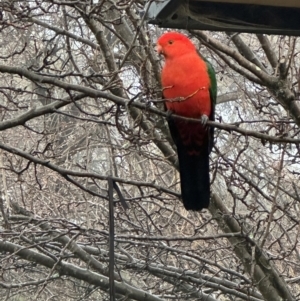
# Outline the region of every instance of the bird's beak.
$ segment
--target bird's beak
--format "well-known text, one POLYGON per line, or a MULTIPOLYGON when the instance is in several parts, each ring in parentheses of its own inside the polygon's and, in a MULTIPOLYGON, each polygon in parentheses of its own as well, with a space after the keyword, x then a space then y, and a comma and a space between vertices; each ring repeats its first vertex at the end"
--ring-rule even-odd
POLYGON ((159 55, 162 54, 163 54, 163 49, 161 45, 157 44, 156 48, 156 52, 157 51, 159 55))

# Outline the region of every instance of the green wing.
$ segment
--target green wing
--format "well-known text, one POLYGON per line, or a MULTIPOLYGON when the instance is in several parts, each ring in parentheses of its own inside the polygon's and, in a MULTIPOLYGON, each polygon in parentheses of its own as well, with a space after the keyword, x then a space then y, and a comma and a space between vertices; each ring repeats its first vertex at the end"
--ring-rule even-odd
MULTIPOLYGON (((211 113, 209 117, 210 120, 214 121, 215 119, 215 108, 217 96, 217 83, 214 69, 210 62, 204 59, 205 62, 207 67, 207 71, 209 75, 210 79, 210 90, 209 88, 211 103, 211 113)), ((214 127, 210 127, 210 143, 209 148, 211 152, 211 150, 213 146, 214 134, 214 127)))
POLYGON ((206 66, 207 64, 207 69, 210 79, 211 84, 210 87, 210 95, 213 106, 215 106, 216 102, 217 94, 217 84, 215 72, 213 67, 209 61, 205 60, 206 66))

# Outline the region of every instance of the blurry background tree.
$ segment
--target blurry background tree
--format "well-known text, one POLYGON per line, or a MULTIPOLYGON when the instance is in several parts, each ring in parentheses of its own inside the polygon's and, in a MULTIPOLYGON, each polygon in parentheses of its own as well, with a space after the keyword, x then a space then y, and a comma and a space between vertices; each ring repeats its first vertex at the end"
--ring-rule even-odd
POLYGON ((299 142, 300 111, 298 95, 300 51, 299 39, 291 37, 193 31, 188 33, 204 56, 210 59, 216 69, 219 87, 218 94, 216 142, 211 158, 212 199, 210 209, 199 213, 185 211, 181 203, 175 151, 167 129, 162 105, 159 78, 161 63, 154 50, 156 39, 164 30, 144 23, 145 1, 4 1, 0 3, 1 18, 0 47, 0 104, 1 108, 0 163, 1 169, 0 300, 109 300, 109 224, 108 179, 112 178, 119 191, 114 190, 115 212, 115 291, 117 300, 252 300, 300 300, 299 199, 299 142), (129 209, 121 207, 120 196, 125 199, 129 209))

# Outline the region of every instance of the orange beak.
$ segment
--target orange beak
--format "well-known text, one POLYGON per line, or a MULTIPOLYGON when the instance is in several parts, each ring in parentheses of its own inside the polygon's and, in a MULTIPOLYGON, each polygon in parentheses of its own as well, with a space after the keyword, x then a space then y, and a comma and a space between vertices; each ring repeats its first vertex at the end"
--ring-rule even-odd
POLYGON ((161 45, 157 44, 156 49, 156 50, 158 53, 159 54, 163 54, 163 49, 161 45))

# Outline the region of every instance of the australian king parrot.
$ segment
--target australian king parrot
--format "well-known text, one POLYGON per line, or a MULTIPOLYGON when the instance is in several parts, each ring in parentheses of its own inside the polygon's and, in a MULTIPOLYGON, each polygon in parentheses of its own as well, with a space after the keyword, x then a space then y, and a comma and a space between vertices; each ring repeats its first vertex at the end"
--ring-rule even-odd
POLYGON ((193 210, 198 211, 209 206, 210 194, 209 161, 209 154, 212 148, 214 136, 214 132, 213 128, 206 125, 207 120, 214 120, 214 111, 217 94, 217 84, 214 70, 211 64, 202 57, 197 51, 195 46, 187 36, 177 32, 169 32, 162 35, 157 42, 157 49, 158 53, 164 56, 165 61, 161 75, 161 79, 166 108, 171 113, 168 119, 169 128, 173 140, 177 147, 183 204, 187 210, 193 210), (176 118, 174 114, 189 118, 199 119, 199 122, 189 121, 176 118))

